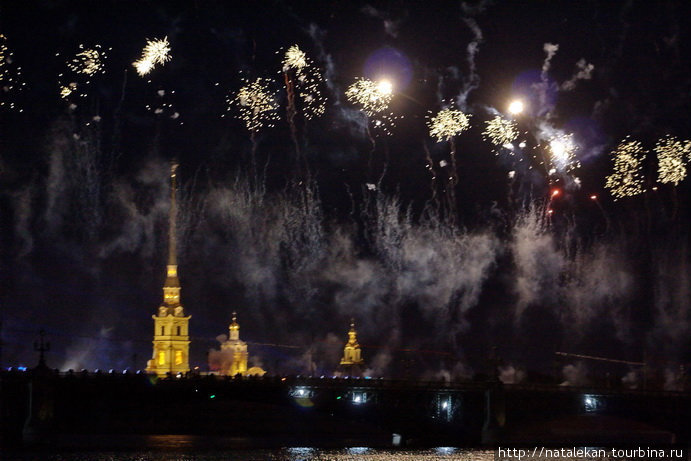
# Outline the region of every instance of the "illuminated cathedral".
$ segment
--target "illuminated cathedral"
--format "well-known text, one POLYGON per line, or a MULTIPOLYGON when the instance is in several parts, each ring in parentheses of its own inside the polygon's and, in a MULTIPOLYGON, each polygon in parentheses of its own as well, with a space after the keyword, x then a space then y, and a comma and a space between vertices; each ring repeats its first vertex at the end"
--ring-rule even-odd
POLYGON ((153 356, 147 363, 146 371, 161 377, 165 376, 169 373, 173 375, 189 373, 189 320, 192 316, 185 316, 184 309, 180 301, 180 283, 177 273, 176 240, 176 219, 177 215, 176 196, 176 187, 177 163, 173 162, 171 166, 170 181, 170 190, 169 235, 167 275, 163 288, 163 303, 152 317, 154 321, 153 356))
POLYGON ((361 350, 356 335, 354 320, 351 319, 350 329, 348 333, 348 341, 344 348, 343 356, 335 373, 336 376, 362 377, 364 368, 364 360, 361 355, 361 350))
POLYGON ((247 343, 241 340, 239 336, 239 325, 237 322, 237 317, 235 312, 233 312, 232 322, 229 327, 229 332, 228 339, 221 344, 220 374, 234 376, 239 374, 244 376, 253 375, 263 376, 266 372, 259 367, 252 367, 248 369, 248 356, 247 343))

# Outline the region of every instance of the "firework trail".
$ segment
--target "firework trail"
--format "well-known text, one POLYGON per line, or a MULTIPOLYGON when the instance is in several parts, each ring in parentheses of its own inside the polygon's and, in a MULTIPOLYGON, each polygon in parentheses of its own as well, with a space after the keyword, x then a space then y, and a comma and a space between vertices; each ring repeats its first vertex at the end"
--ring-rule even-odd
POLYGON ((576 88, 576 83, 581 80, 590 80, 594 69, 594 64, 587 63, 585 59, 580 59, 576 64, 578 71, 568 80, 563 83, 560 88, 564 91, 571 91, 576 88))
POLYGON ((276 92, 270 89, 270 81, 266 79, 258 78, 251 82, 243 79, 244 84, 235 95, 227 98, 228 106, 227 110, 230 111, 235 108, 237 112, 236 117, 244 123, 245 127, 250 133, 250 138, 252 143, 251 158, 252 175, 256 177, 256 163, 257 135, 264 128, 271 128, 278 119, 278 107, 276 92))
POLYGON ((366 117, 366 132, 370 141, 371 145, 368 162, 368 180, 372 179, 371 178, 372 163, 376 144, 370 125, 375 129, 383 131, 386 135, 390 135, 394 122, 394 118, 392 113, 385 113, 394 95, 392 83, 387 80, 383 80, 375 82, 365 78, 358 78, 354 83, 349 86, 345 93, 347 100, 353 104, 359 106, 361 111, 366 117))
POLYGON ((149 74, 154 68, 157 65, 163 65, 172 59, 170 54, 171 48, 166 36, 162 39, 148 40, 143 50, 140 58, 132 64, 136 69, 138 74, 142 76, 149 74))
POLYGON ((469 120, 469 116, 458 110, 451 108, 441 109, 434 117, 428 117, 427 123, 431 137, 435 138, 437 142, 448 141, 450 146, 450 160, 451 158, 450 172, 446 189, 449 209, 449 213, 453 215, 456 208, 455 189, 458 182, 457 170, 455 137, 467 130, 470 126, 469 120))
POLYGON ((21 67, 15 65, 13 55, 7 45, 7 39, 5 35, 0 34, 0 108, 5 108, 11 110, 19 109, 20 113, 24 110, 18 108, 13 99, 14 94, 22 89, 26 85, 21 80, 21 67))
POLYGON ((322 95, 319 86, 323 80, 321 75, 303 51, 297 45, 293 45, 285 52, 282 64, 282 69, 287 97, 286 114, 296 152, 298 163, 301 159, 301 155, 299 137, 295 119, 298 112, 296 105, 296 95, 301 103, 303 118, 307 120, 322 116, 325 112, 325 99, 322 95))
POLYGON ((642 172, 643 162, 646 152, 641 143, 637 141, 631 140, 627 136, 611 154, 614 158, 613 173, 606 177, 605 188, 609 189, 615 201, 622 198, 635 196, 644 192, 644 177, 642 172))
POLYGON ((541 82, 535 85, 539 95, 540 109, 537 115, 549 115, 550 107, 548 100, 548 94, 553 84, 550 83, 548 73, 551 66, 551 61, 559 49, 559 44, 545 43, 542 48, 546 54, 546 58, 543 62, 541 73, 541 82))

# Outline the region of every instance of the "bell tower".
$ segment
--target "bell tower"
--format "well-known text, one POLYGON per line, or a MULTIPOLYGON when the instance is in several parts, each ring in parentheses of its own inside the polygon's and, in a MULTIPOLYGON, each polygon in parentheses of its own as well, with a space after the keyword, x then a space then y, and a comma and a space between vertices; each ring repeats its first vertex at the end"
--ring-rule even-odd
POLYGON ((184 309, 180 301, 180 284, 177 273, 176 240, 176 225, 177 211, 176 200, 177 178, 176 179, 178 165, 174 160, 171 164, 170 183, 171 203, 170 201, 167 275, 163 288, 163 303, 158 309, 157 314, 152 316, 154 324, 153 354, 152 359, 148 361, 146 371, 162 377, 169 373, 173 375, 189 372, 189 332, 188 328, 190 316, 185 316, 184 309))
POLYGON ((343 377, 347 376, 354 377, 361 377, 364 371, 365 365, 364 360, 361 355, 361 349, 357 339, 357 334, 355 328, 354 320, 351 318, 350 328, 348 335, 348 341, 344 347, 343 356, 337 369, 334 373, 337 376, 343 377))
POLYGON ((229 327, 229 335, 228 340, 221 345, 221 349, 224 353, 224 362, 222 366, 221 372, 226 375, 233 376, 240 374, 244 375, 247 374, 248 351, 246 342, 240 340, 239 333, 239 325, 237 322, 236 313, 233 311, 232 322, 229 327))
POLYGON ((348 333, 349 338, 344 348, 343 356, 339 365, 351 366, 356 365, 363 365, 364 361, 361 357, 361 350, 356 337, 357 334, 355 329, 354 320, 351 319, 350 329, 348 333))

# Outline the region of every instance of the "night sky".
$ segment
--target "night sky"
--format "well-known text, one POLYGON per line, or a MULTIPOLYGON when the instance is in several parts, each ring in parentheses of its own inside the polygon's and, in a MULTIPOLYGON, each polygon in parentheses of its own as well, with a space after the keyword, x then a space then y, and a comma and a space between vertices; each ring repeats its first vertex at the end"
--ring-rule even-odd
POLYGON ((6 50, 0 62, 0 311, 3 367, 36 364, 33 342, 43 327, 51 344, 48 365, 62 369, 141 369, 150 357, 154 314, 161 301, 167 254, 168 172, 171 158, 180 161, 179 265, 183 306, 191 316, 191 365, 206 369, 207 351, 217 346, 235 310, 253 362, 273 373, 331 374, 339 361, 351 317, 355 320, 369 375, 433 379, 482 377, 496 365, 506 382, 554 376, 573 385, 597 381, 603 374, 632 387, 641 381, 640 368, 558 357, 556 351, 647 363, 656 380, 671 389, 682 385, 681 367, 691 360, 691 252, 689 246, 689 185, 683 177, 691 157, 690 11, 685 1, 559 1, 401 2, 46 1, 20 2, 0 0, 0 30, 6 50), (259 78, 268 83, 275 121, 251 133, 239 117, 243 103, 231 103, 242 86, 259 78), (640 192, 622 197, 606 186, 620 142, 640 142, 640 192), (310 119, 296 70, 283 70, 283 54, 294 44, 306 54, 326 111, 310 119), (386 111, 368 116, 345 93, 358 78, 391 82, 394 94, 386 111), (427 126, 442 109, 460 110, 469 117, 469 129, 438 143, 427 126), (133 66, 148 40, 169 40, 171 60, 140 77, 133 66), (656 145, 673 137, 678 141, 678 185, 661 178, 656 145), (490 119, 514 120, 520 133, 510 147, 493 144, 482 135, 490 119), (103 71, 90 77, 67 66, 79 52, 98 46, 105 54, 103 71), (554 139, 571 142, 574 158, 565 162, 549 160, 554 139), (522 99, 526 110, 515 116, 506 111, 512 99, 522 99), (296 89, 295 116, 291 118, 286 80, 296 89), (387 132, 378 125, 385 113, 393 121, 387 132), (77 90, 61 99, 61 85, 77 90))

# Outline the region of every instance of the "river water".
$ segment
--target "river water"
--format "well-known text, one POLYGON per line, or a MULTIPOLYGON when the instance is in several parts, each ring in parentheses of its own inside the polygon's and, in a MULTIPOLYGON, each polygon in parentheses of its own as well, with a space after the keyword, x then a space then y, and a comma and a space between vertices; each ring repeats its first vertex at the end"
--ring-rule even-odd
POLYGON ((333 449, 298 447, 270 449, 191 450, 182 448, 131 450, 118 451, 97 450, 79 451, 81 450, 55 451, 47 447, 41 450, 35 450, 11 453, 6 453, 6 457, 0 456, 2 460, 25 461, 489 461, 494 460, 494 453, 490 451, 473 450, 448 447, 415 450, 393 449, 377 449, 365 447, 356 447, 333 449))
MULTIPOLYGON (((418 449, 357 447, 341 448, 281 447, 282 440, 172 435, 156 435, 152 436, 84 436, 63 437, 28 449, 7 451, 0 447, 0 460, 5 461, 496 461, 495 452, 491 450, 445 447, 418 449)), ((586 454, 550 454, 547 447, 544 455, 531 456, 528 450, 520 457, 508 454, 506 449, 497 451, 507 461, 545 461, 637 461, 652 460, 689 461, 688 450, 671 450, 667 448, 665 456, 647 454, 640 450, 613 450, 590 448, 581 448, 577 450, 587 450, 586 454)))

